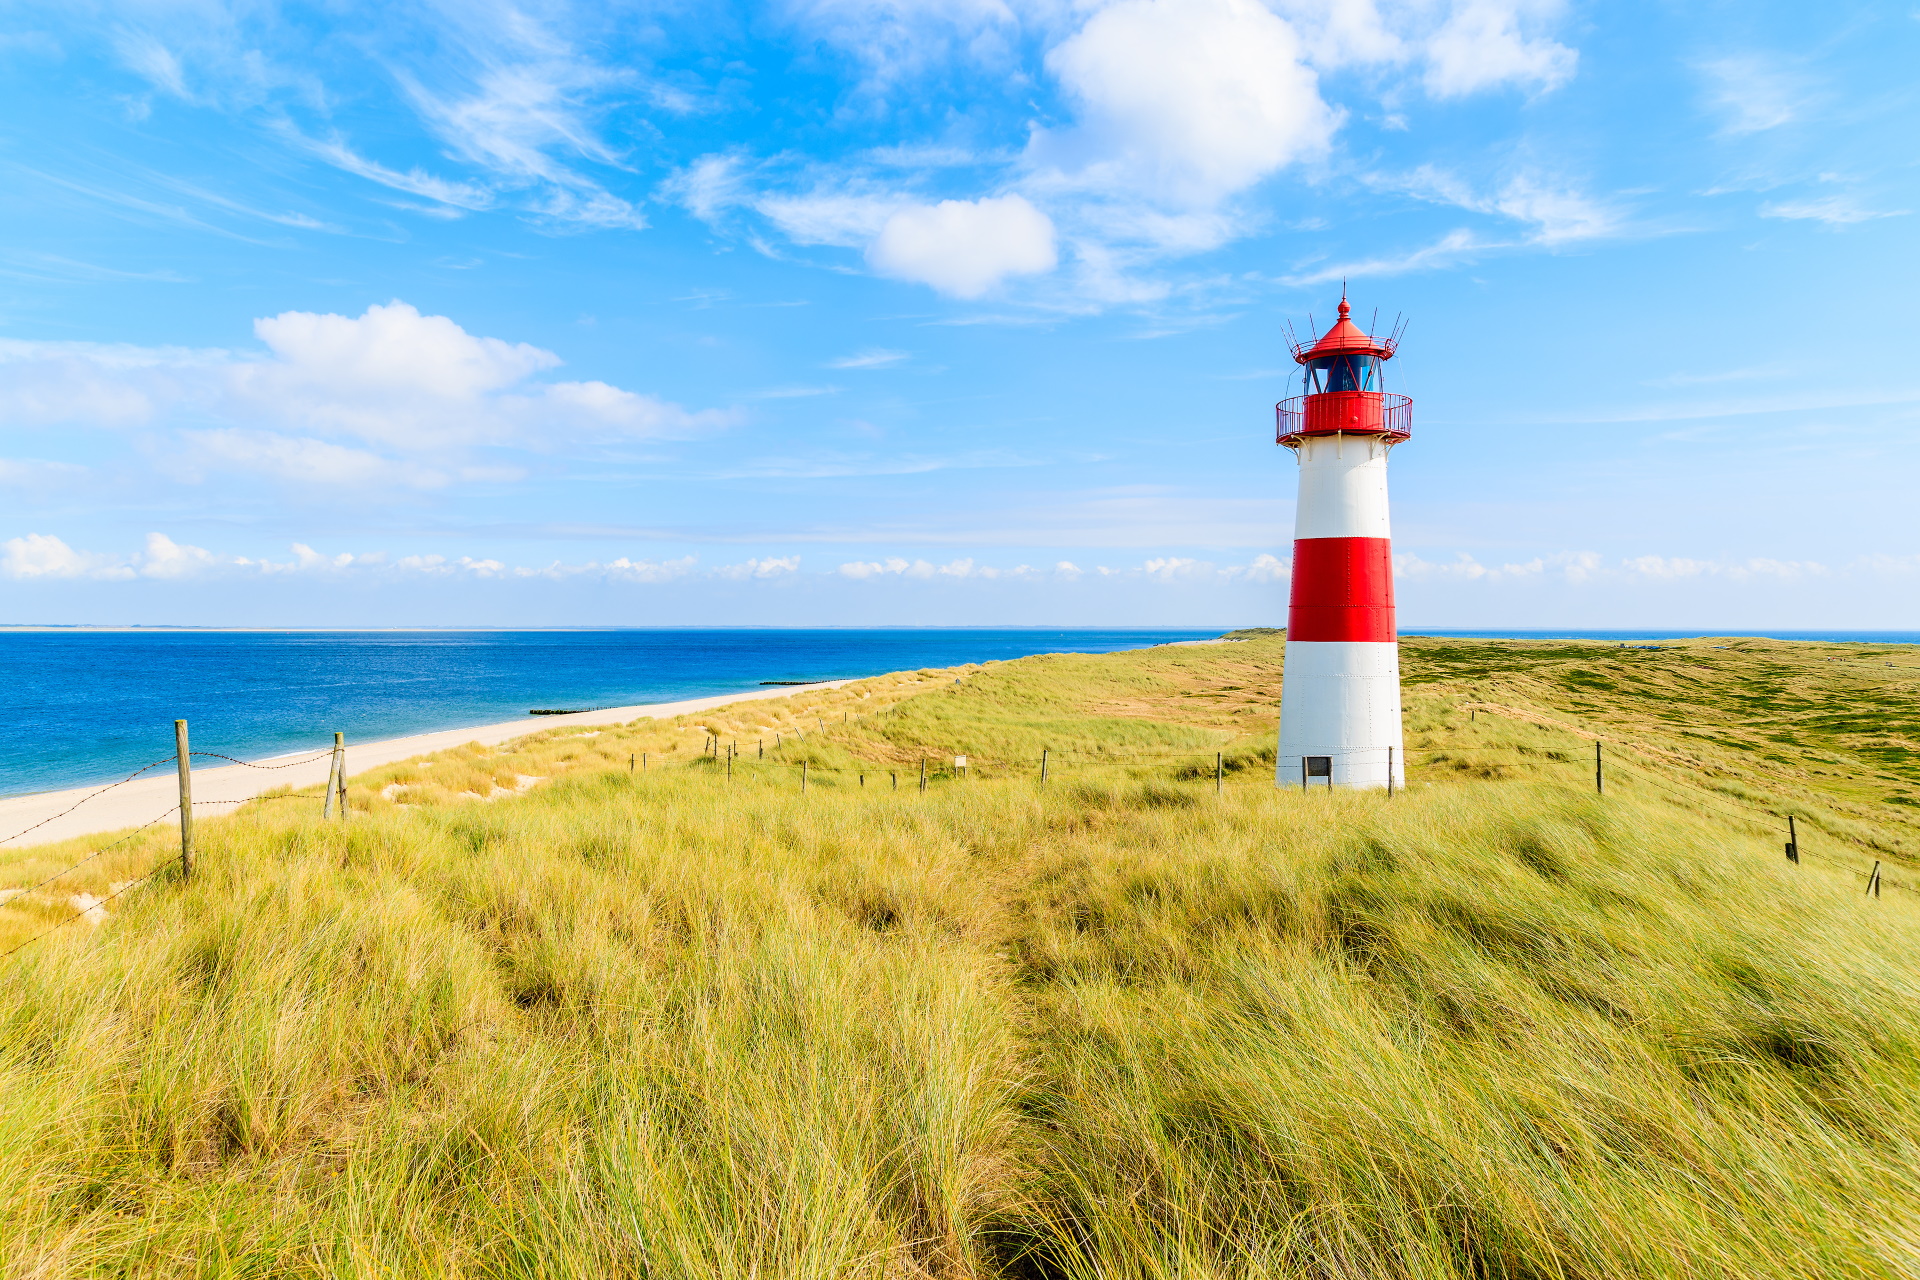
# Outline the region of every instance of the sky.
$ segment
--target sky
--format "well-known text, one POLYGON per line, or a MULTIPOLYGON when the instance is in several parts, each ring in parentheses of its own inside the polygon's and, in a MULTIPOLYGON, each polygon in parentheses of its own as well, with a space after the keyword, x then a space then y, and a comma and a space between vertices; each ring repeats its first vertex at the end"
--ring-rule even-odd
POLYGON ((918 625, 1283 625, 1296 465, 1273 441, 1273 402, 1299 391, 1285 340, 1329 323, 1344 283, 1359 320, 1408 325, 1388 386, 1413 397, 1414 435, 1391 455, 1396 573, 1402 627, 1920 628, 1920 319, 1920 8, 1910 2, 1463 0, 797 0, 733 4, 4 0, 0 5, 0 623, 263 626, 918 625))

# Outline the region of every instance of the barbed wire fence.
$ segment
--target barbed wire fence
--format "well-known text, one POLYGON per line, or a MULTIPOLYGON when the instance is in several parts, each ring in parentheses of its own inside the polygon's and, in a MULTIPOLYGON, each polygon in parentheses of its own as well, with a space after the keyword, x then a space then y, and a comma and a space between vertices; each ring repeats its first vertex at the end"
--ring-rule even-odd
MULTIPOLYGON (((1874 857, 1870 868, 1848 866, 1836 856, 1805 849, 1793 820, 1816 817, 1813 804, 1796 808, 1784 799, 1772 807, 1700 788, 1682 789, 1656 772, 1661 768, 1708 768, 1705 762, 1686 760, 1666 752, 1648 751, 1568 725, 1541 725, 1523 716, 1519 722, 1580 735, 1580 742, 1593 744, 1593 755, 1551 746, 1507 745, 1457 745, 1390 749, 1370 748, 1333 752, 1337 757, 1371 756, 1377 765, 1385 752, 1386 776, 1393 776, 1395 767, 1435 766, 1473 755, 1503 757, 1502 763, 1542 766, 1567 765, 1591 770, 1595 791, 1604 796, 1608 778, 1647 785, 1689 808, 1706 809, 1754 830, 1784 834, 1783 853, 1796 864, 1808 857, 1839 867, 1866 884, 1866 894, 1878 898, 1883 888, 1920 894, 1920 885, 1886 878, 1882 858, 1874 857)), ((1043 784, 1059 764, 1119 767, 1179 761, 1189 765, 1188 778, 1213 777, 1218 790, 1228 770, 1223 742, 1220 749, 1184 748, 1106 750, 1042 749, 1036 760, 1020 761, 954 752, 952 767, 937 766, 934 775, 926 772, 928 762, 948 757, 945 751, 927 751, 918 762, 918 791, 926 791, 932 782, 970 777, 975 765, 984 765, 1008 777, 1028 769, 1043 784), (1213 755, 1213 769, 1206 769, 1205 756, 1213 755)), ((701 757, 725 760, 729 779, 734 762, 746 760, 733 741, 723 752, 720 736, 709 734, 701 757)), ((1714 776, 1752 785, 1795 782, 1763 770, 1751 776, 1713 764, 1714 776)), ((1243 771, 1250 756, 1273 765, 1277 779, 1283 761, 1276 755, 1243 752, 1235 756, 1233 772, 1243 771)), ((1883 846, 1828 828, 1825 836, 1863 846, 1867 856, 1888 851, 1883 846)), ((1499 715, 1505 708, 1475 706, 1499 715)), ((763 764, 757 749, 750 766, 763 764)), ((1316 782, 1331 782, 1327 775, 1313 775, 1316 782)), ((798 729, 791 735, 804 742, 806 734, 798 729)), ((804 788, 804 765, 785 765, 802 771, 804 788)))
POLYGON ((146 764, 125 777, 89 792, 70 806, 0 840, 2 847, 72 814, 89 803, 171 762, 177 768, 179 791, 178 803, 109 844, 103 845, 34 884, 7 890, 4 904, 30 896, 114 850, 131 843, 155 826, 177 815, 181 826, 181 848, 134 880, 121 884, 101 899, 89 899, 80 909, 0 954, 1 961, 63 927, 90 916, 115 899, 177 863, 190 879, 193 856, 192 812, 195 808, 281 800, 324 800, 330 817, 336 792, 340 800, 340 818, 346 818, 344 737, 336 732, 333 748, 299 758, 271 764, 245 760, 225 753, 189 749, 186 720, 175 721, 176 753, 146 764), (222 760, 247 769, 274 771, 311 764, 331 756, 327 792, 321 797, 296 795, 248 796, 218 799, 194 800, 191 795, 191 761, 196 758, 222 760))
MULTIPOLYGON (((6 902, 36 893, 178 814, 181 818, 181 849, 136 878, 0 954, 0 961, 91 913, 178 863, 190 880, 193 861, 192 811, 196 808, 291 800, 323 802, 323 817, 347 818, 345 741, 337 732, 331 748, 271 764, 245 760, 226 753, 188 749, 185 721, 176 721, 178 750, 82 797, 71 806, 0 840, 2 846, 66 817, 92 801, 167 764, 175 764, 180 778, 180 803, 32 885, 8 892, 6 902), (225 761, 235 766, 264 771, 284 770, 331 759, 323 795, 258 795, 212 800, 192 800, 190 761, 197 758, 225 761)), ((904 768, 873 767, 874 774, 887 774, 890 790, 898 791, 901 772, 910 774, 915 792, 925 793, 938 783, 971 780, 980 765, 1001 777, 1014 777, 1031 769, 1039 784, 1052 784, 1056 767, 1151 767, 1179 761, 1188 780, 1211 776, 1218 792, 1228 772, 1243 772, 1250 761, 1264 768, 1271 760, 1277 781, 1281 759, 1262 750, 1234 753, 1230 771, 1227 739, 1214 746, 1108 749, 1042 748, 1037 759, 1021 760, 923 748, 904 768)), ((1715 799, 1701 789, 1683 790, 1653 771, 1659 766, 1680 767, 1685 764, 1614 741, 1608 744, 1630 756, 1628 781, 1646 784, 1689 807, 1706 809, 1759 831, 1787 823, 1786 857, 1797 864, 1806 855, 1793 824, 1795 813, 1760 807, 1757 802, 1715 799)), ((1451 745, 1436 747, 1359 749, 1331 754, 1342 757, 1386 754, 1386 775, 1422 764, 1433 767, 1470 756, 1500 756, 1522 765, 1585 765, 1585 760, 1553 747, 1514 745, 1451 745)), ((806 794, 814 761, 767 759, 765 736, 755 739, 752 757, 739 748, 739 739, 709 733, 698 757, 681 757, 676 769, 717 768, 730 783, 737 767, 744 773, 785 771, 806 794)), ((1867 882, 1867 894, 1878 898, 1883 887, 1920 894, 1920 885, 1885 879, 1880 858, 1869 869, 1843 868, 1867 882)), ((1593 766, 1595 791, 1605 794, 1602 739, 1595 735, 1593 766)), ((805 745, 808 732, 796 729, 772 734, 776 753, 785 749, 788 736, 805 745)), ((816 735, 829 731, 824 717, 816 717, 816 735)), ((630 760, 629 773, 647 753, 636 753, 630 760)), ((866 787, 866 772, 856 769, 859 787, 866 787)), ((852 723, 852 713, 843 713, 839 726, 852 723)), ((1499 715, 1504 708, 1476 707, 1499 715)), ((1618 756, 1605 761, 1619 771, 1618 756)), ((1562 731, 1582 732, 1563 725, 1553 725, 1562 731)))

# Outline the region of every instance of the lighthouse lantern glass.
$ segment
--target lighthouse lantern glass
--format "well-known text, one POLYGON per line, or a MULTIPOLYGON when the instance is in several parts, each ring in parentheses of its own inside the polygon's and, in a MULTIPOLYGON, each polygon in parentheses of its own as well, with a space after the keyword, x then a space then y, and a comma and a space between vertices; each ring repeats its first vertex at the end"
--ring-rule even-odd
POLYGON ((1356 354, 1321 357, 1308 361, 1305 367, 1306 394, 1354 391, 1370 392, 1381 390, 1380 362, 1372 355, 1356 354))

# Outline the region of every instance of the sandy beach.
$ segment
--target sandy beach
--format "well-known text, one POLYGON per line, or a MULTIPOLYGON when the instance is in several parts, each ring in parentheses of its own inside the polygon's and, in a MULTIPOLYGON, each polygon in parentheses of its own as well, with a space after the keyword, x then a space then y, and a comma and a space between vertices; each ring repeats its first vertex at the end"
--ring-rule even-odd
MULTIPOLYGON (((133 828, 169 813, 177 804, 179 781, 171 763, 102 793, 100 785, 0 799, 0 848, 22 848, 97 833, 133 828)), ((495 745, 544 730, 562 727, 624 723, 642 717, 668 718, 741 702, 787 697, 800 692, 841 687, 850 681, 838 680, 661 703, 618 707, 433 732, 347 745, 348 774, 472 742, 495 745)), ((328 772, 327 743, 322 742, 311 760, 302 753, 259 760, 258 765, 286 767, 266 769, 235 765, 193 769, 192 783, 196 814, 208 817, 261 793, 284 785, 299 788, 324 784, 328 772)))

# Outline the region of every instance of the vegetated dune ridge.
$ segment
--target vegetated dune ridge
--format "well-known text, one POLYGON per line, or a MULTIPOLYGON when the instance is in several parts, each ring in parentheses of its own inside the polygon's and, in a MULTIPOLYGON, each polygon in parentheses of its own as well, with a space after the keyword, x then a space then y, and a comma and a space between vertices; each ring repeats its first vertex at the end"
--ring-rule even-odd
MULTIPOLYGON (((1277 791, 1270 781, 1277 639, 888 676, 685 723, 535 734, 513 750, 462 750, 356 777, 352 820, 323 825, 316 801, 269 802, 206 824, 193 883, 166 871, 0 965, 0 1270, 16 1276, 1015 1277, 1911 1277, 1920 1267, 1920 900, 1905 855, 1920 848, 1915 748, 1920 660, 1912 649, 1717 640, 1642 651, 1568 642, 1408 641, 1410 790, 1395 797, 1277 791), (1804 861, 1789 865, 1772 812, 1798 814, 1804 861), (708 728, 743 747, 740 761, 698 755, 708 728), (1593 735, 1607 739, 1607 795, 1593 794, 1593 735), (1862 895, 1873 859, 1888 863, 1883 898, 1862 895)), ((0 909, 0 947, 73 914, 59 892, 107 893, 172 851, 156 831, 0 909)), ((7 852, 0 883, 32 884, 98 845, 7 852)))

